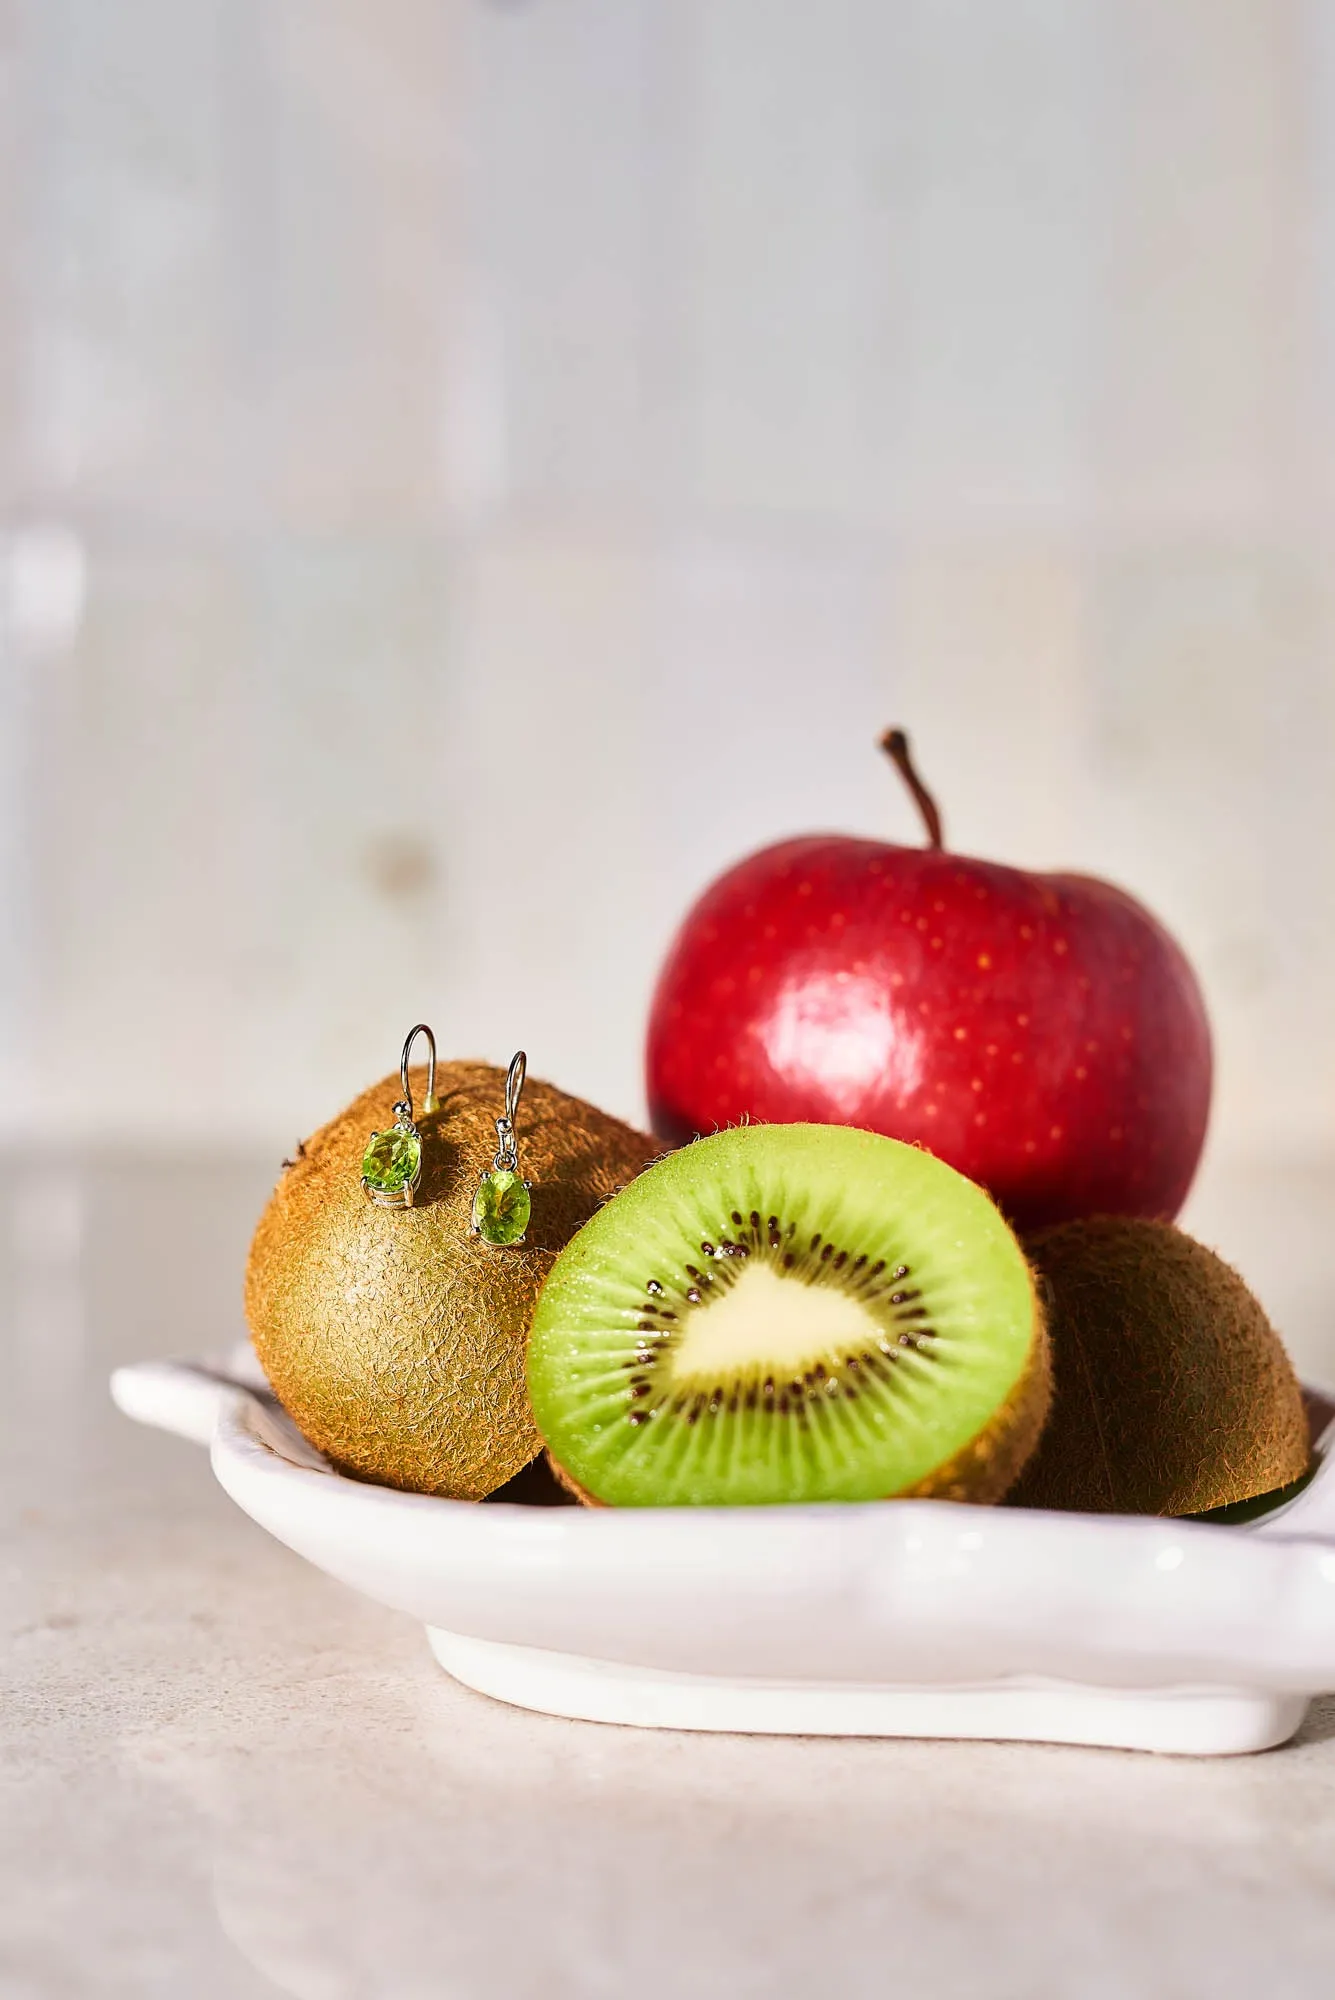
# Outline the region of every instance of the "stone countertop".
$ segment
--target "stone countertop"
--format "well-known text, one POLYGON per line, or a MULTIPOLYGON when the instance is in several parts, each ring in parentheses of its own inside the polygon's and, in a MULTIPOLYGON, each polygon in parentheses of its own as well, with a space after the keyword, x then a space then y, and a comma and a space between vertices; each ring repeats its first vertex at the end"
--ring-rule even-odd
MULTIPOLYGON (((1033 1746, 688 1736, 576 1724, 510 1710, 456 1687, 430 1662, 420 1628, 348 1593, 270 1540, 226 1501, 196 1448, 131 1426, 110 1408, 104 1378, 115 1361, 223 1345, 237 1333, 239 1264, 270 1164, 235 1159, 29 1169, 9 1204, 0 1286, 7 1394, 0 1409, 0 1886, 0 1997, 351 2000, 551 2000, 688 1994, 700 2000, 961 1996, 961 2000, 1278 2000, 1329 1993, 1335 1973, 1335 1699, 1317 1705, 1295 1744, 1261 1757, 1213 1763, 1033 1746)), ((1222 1178, 1203 1190, 1197 1225, 1254 1276, 1270 1255, 1304 1369, 1335 1376, 1320 1255, 1330 1185, 1302 1175, 1254 1195, 1222 1178), (1281 1256, 1256 1220, 1266 1201, 1289 1218, 1281 1256)))

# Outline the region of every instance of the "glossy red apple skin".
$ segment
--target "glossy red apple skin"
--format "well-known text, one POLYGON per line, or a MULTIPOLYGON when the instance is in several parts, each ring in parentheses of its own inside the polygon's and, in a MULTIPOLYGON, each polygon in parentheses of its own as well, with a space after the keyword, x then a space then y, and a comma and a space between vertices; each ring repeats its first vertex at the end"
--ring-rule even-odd
POLYGON ((1098 1213, 1172 1218, 1189 1190, 1206 1132, 1212 1073, 1210 1033, 1200 990, 1181 948, 1145 908, 1110 884, 1076 875, 1040 875, 947 853, 828 834, 791 840, 756 853, 714 882, 688 915, 669 951, 652 1004, 647 1051, 647 1091, 655 1132, 675 1143, 742 1119, 846 1123, 921 1144, 988 1189, 1018 1228, 1098 1213))

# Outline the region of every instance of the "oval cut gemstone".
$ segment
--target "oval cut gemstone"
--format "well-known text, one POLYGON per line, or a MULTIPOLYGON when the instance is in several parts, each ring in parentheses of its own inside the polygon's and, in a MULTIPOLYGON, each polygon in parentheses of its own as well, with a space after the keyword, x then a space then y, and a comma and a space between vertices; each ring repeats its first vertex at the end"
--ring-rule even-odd
POLYGON ((395 1127, 382 1132, 374 1132, 367 1145, 362 1162, 362 1176, 370 1188, 385 1194, 400 1193, 407 1186, 414 1183, 420 1170, 421 1152, 420 1138, 416 1133, 395 1127))
POLYGON ((490 1170, 483 1175, 474 1198, 471 1223, 485 1242, 500 1246, 514 1244, 523 1238, 531 1213, 531 1198, 522 1178, 517 1172, 505 1168, 490 1170))

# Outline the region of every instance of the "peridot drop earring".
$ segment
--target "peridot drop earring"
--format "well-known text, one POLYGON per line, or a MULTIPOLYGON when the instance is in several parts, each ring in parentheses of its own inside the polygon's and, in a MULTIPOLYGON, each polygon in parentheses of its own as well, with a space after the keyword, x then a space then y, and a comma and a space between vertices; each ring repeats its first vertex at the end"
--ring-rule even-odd
POLYGON ((483 1172, 472 1205, 470 1235, 495 1247, 505 1247, 523 1244, 531 1214, 530 1183, 519 1175, 515 1128, 515 1121, 526 1074, 526 1054, 521 1050, 514 1055, 506 1077, 504 1114, 495 1120, 497 1149, 491 1169, 483 1172))
POLYGON ((412 1027, 403 1046, 400 1069, 402 1100, 394 1105, 395 1126, 372 1133, 363 1154, 361 1185, 365 1200, 379 1206, 394 1209, 411 1208, 421 1176, 421 1138, 414 1121, 412 1096, 408 1073, 411 1048, 418 1035, 425 1035, 428 1046, 428 1082, 422 1112, 429 1115, 440 1107, 435 1093, 436 1047, 433 1031, 423 1022, 412 1027))

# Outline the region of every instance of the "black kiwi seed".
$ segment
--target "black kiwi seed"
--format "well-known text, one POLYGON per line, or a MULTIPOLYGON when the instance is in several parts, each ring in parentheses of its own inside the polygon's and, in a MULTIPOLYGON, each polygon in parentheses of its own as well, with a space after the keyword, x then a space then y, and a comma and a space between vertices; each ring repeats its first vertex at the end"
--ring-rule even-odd
POLYGON ((656 1279, 651 1279, 647 1282, 646 1291, 654 1296, 658 1296, 662 1295, 664 1289, 661 1283, 656 1279))
POLYGON ((699 1304, 701 1300, 702 1295, 699 1289, 693 1286, 687 1290, 685 1295, 688 1301, 692 1304, 699 1304))
POLYGON ((901 1264, 891 1273, 892 1281, 898 1281, 910 1275, 910 1267, 905 1264, 901 1264))
POLYGON ((700 1247, 703 1255, 712 1257, 715 1253, 715 1248, 713 1244, 707 1240, 702 1240, 700 1247))

